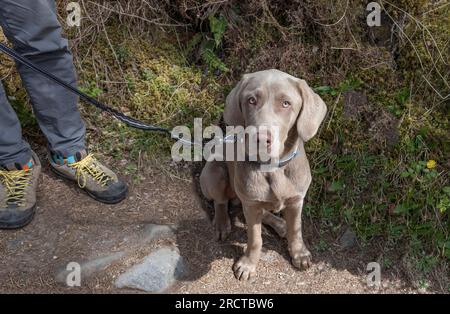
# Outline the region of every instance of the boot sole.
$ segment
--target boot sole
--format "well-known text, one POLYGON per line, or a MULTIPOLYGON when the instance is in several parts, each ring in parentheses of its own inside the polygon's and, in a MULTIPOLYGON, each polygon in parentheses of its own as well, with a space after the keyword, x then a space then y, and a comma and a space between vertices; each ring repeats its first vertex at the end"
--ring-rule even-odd
MULTIPOLYGON (((107 199, 100 198, 84 188, 80 188, 82 190, 88 194, 93 199, 102 203, 109 204, 116 204, 122 201, 126 198, 128 191, 128 189, 124 190, 124 192, 120 194, 115 198, 111 200, 107 199)), ((50 165, 51 170, 57 175, 57 176, 69 181, 73 184, 76 184, 73 179, 62 173, 50 165)))
POLYGON ((30 223, 33 219, 35 214, 36 209, 36 205, 34 205, 31 209, 29 214, 22 219, 18 221, 14 222, 1 222, 0 220, 0 229, 10 230, 15 229, 19 229, 24 227, 30 223))

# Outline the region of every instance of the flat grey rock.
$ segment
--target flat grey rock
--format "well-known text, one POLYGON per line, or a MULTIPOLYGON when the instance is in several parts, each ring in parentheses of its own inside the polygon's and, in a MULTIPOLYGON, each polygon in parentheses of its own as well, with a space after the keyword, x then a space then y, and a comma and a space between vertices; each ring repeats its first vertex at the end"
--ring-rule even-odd
POLYGON ((356 234, 349 228, 347 228, 343 235, 340 237, 339 242, 341 247, 345 249, 351 248, 352 247, 356 245, 357 239, 356 234))
MULTIPOLYGON (((115 261, 123 257, 125 253, 123 252, 117 252, 112 254, 93 259, 80 264, 81 270, 81 280, 87 279, 96 273, 103 270, 109 266, 115 261)), ((72 271, 69 271, 64 268, 56 276, 56 281, 60 283, 66 283, 67 275, 72 271)))
POLYGON ((175 226, 164 225, 154 224, 148 224, 144 226, 142 236, 144 242, 147 242, 161 239, 166 237, 168 238, 174 236, 176 228, 175 226))
POLYGON ((157 250, 148 255, 140 264, 135 265, 119 276, 114 285, 119 288, 129 288, 142 290, 148 292, 160 292, 166 289, 185 273, 185 267, 183 259, 175 248, 165 247, 157 250))

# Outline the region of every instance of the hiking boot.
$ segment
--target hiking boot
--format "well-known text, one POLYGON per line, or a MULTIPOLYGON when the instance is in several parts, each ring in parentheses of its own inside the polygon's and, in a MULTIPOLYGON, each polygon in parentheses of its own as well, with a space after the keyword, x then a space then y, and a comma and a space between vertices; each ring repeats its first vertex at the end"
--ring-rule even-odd
POLYGON ((128 190, 127 185, 123 182, 119 180, 115 173, 103 165, 91 154, 89 154, 85 151, 81 151, 72 156, 64 157, 53 154, 49 157, 51 168, 57 175, 75 182, 93 198, 98 201, 109 204, 114 204, 120 202, 126 197, 128 190))
POLYGON ((17 164, 8 165, 4 167, 0 168, 0 229, 13 229, 23 227, 32 221, 36 208, 36 193, 38 182, 38 178, 41 171, 41 164, 36 154, 32 151, 32 160, 27 164, 22 166, 17 164))

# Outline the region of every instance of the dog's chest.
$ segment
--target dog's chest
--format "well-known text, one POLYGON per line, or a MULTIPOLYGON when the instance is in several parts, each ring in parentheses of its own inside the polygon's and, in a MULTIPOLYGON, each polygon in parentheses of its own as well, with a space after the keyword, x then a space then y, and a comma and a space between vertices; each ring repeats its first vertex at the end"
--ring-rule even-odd
POLYGON ((291 179, 286 176, 282 170, 277 170, 277 172, 246 171, 245 175, 239 174, 239 169, 236 169, 237 171, 234 182, 235 184, 235 190, 241 201, 250 201, 263 202, 266 210, 277 212, 281 210, 294 198, 299 198, 300 192, 291 179))

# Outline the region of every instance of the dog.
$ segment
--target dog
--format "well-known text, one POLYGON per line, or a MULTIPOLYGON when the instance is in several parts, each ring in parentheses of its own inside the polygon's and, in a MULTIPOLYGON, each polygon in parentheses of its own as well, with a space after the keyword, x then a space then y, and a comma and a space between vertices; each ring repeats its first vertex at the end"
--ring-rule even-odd
POLYGON ((200 173, 200 190, 206 198, 214 202, 214 215, 213 224, 217 240, 224 240, 231 231, 231 225, 228 209, 228 204, 237 200, 241 202, 247 226, 247 246, 243 256, 234 264, 233 269, 236 278, 244 281, 255 277, 258 262, 260 258, 262 245, 261 224, 268 224, 282 237, 287 237, 289 251, 294 267, 305 270, 311 266, 311 254, 303 242, 301 216, 304 199, 312 179, 309 163, 305 153, 304 144, 316 134, 327 112, 326 104, 308 85, 305 81, 278 70, 272 69, 243 75, 243 77, 227 96, 223 118, 227 126, 257 127, 266 126, 270 129, 264 134, 256 132, 257 142, 266 144, 271 157, 281 160, 289 156, 288 162, 280 163, 271 171, 261 171, 261 163, 246 161, 208 161, 200 173), (270 132, 271 128, 277 128, 276 134, 270 132), (283 219, 275 214, 279 212, 283 213, 283 219))

